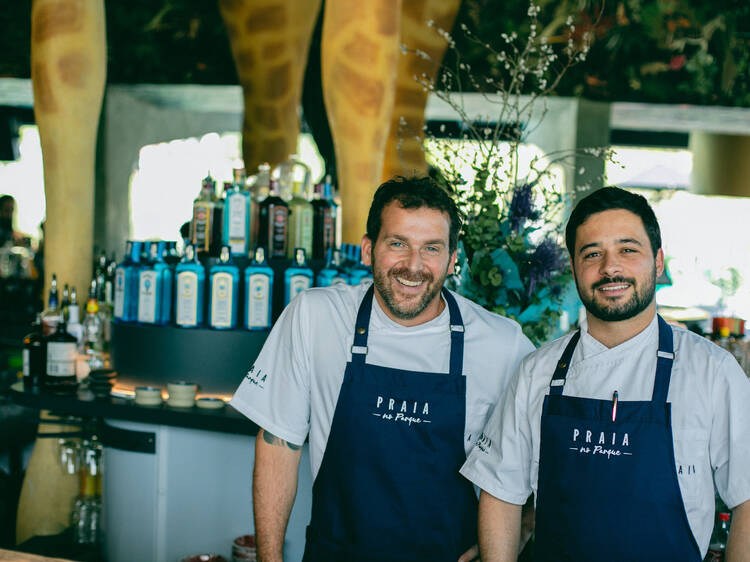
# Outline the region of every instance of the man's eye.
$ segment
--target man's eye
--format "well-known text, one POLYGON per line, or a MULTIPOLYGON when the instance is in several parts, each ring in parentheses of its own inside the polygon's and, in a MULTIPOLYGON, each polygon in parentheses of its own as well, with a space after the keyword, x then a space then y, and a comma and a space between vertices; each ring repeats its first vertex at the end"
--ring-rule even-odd
POLYGON ((398 241, 394 241, 389 244, 393 247, 401 247, 404 245, 403 242, 398 241))
POLYGON ((435 253, 439 252, 439 249, 437 247, 433 246, 429 246, 425 248, 426 251, 430 253, 435 253))
POLYGON ((601 254, 598 252, 591 252, 584 255, 584 259, 589 259, 598 257, 601 254))
POLYGON ((636 249, 632 248, 623 248, 622 252, 623 251, 625 253, 636 253, 637 251, 636 249))

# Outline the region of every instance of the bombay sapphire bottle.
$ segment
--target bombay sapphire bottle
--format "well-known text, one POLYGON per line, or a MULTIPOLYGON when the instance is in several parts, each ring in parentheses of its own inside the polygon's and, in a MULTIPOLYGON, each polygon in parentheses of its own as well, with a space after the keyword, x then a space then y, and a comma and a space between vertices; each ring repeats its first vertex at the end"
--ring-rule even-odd
POLYGON ((208 323, 211 328, 220 329, 234 329, 237 324, 237 309, 239 285, 239 268, 231 262, 231 258, 229 246, 222 246, 220 253, 219 262, 210 268, 209 275, 209 314, 208 323))
POLYGON ((193 245, 188 245, 185 249, 184 259, 176 267, 175 322, 179 327, 192 328, 203 325, 205 282, 205 267, 199 262, 193 245))
POLYGON ((258 247, 255 252, 254 259, 244 272, 245 288, 245 328, 249 330, 262 330, 271 328, 273 284, 274 273, 265 260, 265 253, 264 248, 258 247))
POLYGON ((298 247, 295 251, 295 257, 293 263, 285 272, 285 306, 298 294, 312 286, 313 274, 312 270, 307 265, 305 259, 305 250, 298 247))
POLYGON ((138 241, 128 241, 126 245, 126 254, 122 262, 116 267, 115 274, 114 319, 119 322, 133 322, 137 320, 138 291, 139 279, 138 274, 142 242, 138 241))
POLYGON ((245 171, 241 167, 233 170, 234 180, 231 186, 225 193, 224 219, 222 240, 224 245, 228 245, 232 256, 246 256, 249 250, 250 224, 250 194, 245 185, 245 171))
POLYGON ((326 264, 322 270, 320 270, 316 279, 316 286, 323 287, 339 284, 348 284, 348 276, 339 268, 339 257, 338 250, 334 250, 330 247, 327 252, 326 260, 326 264))
POLYGON ((169 266, 163 259, 163 254, 166 247, 164 242, 152 242, 149 248, 149 263, 139 270, 138 321, 142 323, 165 325, 170 322, 172 279, 172 272, 169 266))

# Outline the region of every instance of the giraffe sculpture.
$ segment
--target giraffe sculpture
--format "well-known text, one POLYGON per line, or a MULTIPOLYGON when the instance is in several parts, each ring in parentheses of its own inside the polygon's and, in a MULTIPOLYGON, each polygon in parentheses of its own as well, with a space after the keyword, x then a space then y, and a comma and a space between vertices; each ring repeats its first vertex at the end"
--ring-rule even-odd
MULTIPOLYGON (((338 183, 345 210, 343 232, 345 241, 357 242, 362 234, 372 193, 381 180, 396 174, 425 173, 427 169, 422 149, 424 112, 427 96, 413 75, 434 79, 446 47, 445 41, 426 25, 427 19, 446 30, 451 28, 461 0, 369 0, 365 2, 346 0, 325 0, 321 60, 324 98, 336 154, 338 183), (426 56, 398 53, 402 42, 410 50, 417 49, 426 56)), ((265 161, 276 165, 295 151, 299 127, 298 110, 308 46, 321 0, 220 0, 221 13, 225 21, 245 101, 243 125, 243 155, 247 169, 252 170, 265 161)))

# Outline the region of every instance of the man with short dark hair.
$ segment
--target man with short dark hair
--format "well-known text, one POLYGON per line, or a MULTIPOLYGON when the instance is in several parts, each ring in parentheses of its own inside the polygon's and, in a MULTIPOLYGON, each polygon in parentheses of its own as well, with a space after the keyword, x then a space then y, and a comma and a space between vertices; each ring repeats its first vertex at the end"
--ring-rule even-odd
POLYGON ((13 219, 15 208, 15 199, 10 195, 2 195, 0 198, 0 247, 4 245, 8 240, 15 242, 16 240, 16 234, 13 228, 13 219))
POLYGON ((497 401, 522 357, 534 348, 516 323, 487 311, 443 287, 446 277, 453 273, 461 221, 451 197, 427 178, 397 179, 382 184, 374 196, 361 246, 364 263, 373 267, 373 284, 312 289, 299 295, 284 311, 230 404, 261 426, 256 442, 253 500, 259 558, 265 561, 281 560, 284 534, 295 495, 301 447, 308 435, 313 479, 313 502, 304 561, 362 560, 439 561, 470 560, 476 552, 477 497, 472 485, 457 473, 487 418, 490 404, 497 401))
POLYGON ((535 561, 701 561, 706 552, 714 523, 714 488, 734 512, 727 557, 731 562, 750 559, 750 384, 733 356, 704 338, 668 324, 656 314, 655 281, 664 268, 660 232, 656 217, 644 198, 618 188, 603 188, 582 199, 573 211, 566 229, 566 240, 578 293, 586 309, 586 322, 579 330, 544 346, 526 357, 482 435, 483 447, 475 447, 460 472, 482 489, 479 516, 480 550, 483 562, 516 560, 521 507, 532 492, 536 499, 535 561))

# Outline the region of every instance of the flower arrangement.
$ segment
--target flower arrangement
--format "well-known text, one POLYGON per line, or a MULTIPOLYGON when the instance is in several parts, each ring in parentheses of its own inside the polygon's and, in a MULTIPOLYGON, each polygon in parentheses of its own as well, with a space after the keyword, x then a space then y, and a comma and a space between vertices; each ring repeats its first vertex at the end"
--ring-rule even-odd
MULTIPOLYGON (((501 34, 501 47, 497 48, 475 36, 463 25, 462 32, 502 64, 503 72, 482 78, 474 76, 470 67, 455 53, 455 68, 443 68, 435 84, 422 75, 422 85, 451 106, 461 118, 463 130, 458 138, 428 137, 426 144, 428 157, 437 177, 453 192, 465 221, 460 238, 457 274, 453 281, 456 290, 486 308, 518 321, 529 338, 536 344, 546 341, 557 332, 562 302, 573 283, 566 251, 562 245, 562 222, 567 203, 560 175, 579 157, 601 158, 609 156, 606 150, 597 148, 548 154, 535 153, 524 142, 546 113, 545 97, 552 91, 569 68, 585 60, 589 39, 585 34, 576 36, 572 17, 563 20, 569 40, 555 48, 546 38, 559 30, 539 25, 540 8, 531 2, 526 12, 530 21, 528 36, 523 40, 515 33, 501 34), (463 84, 471 84, 473 90, 480 83, 495 93, 485 99, 497 107, 497 114, 477 120, 469 117, 459 94, 463 84)), ((447 31, 437 29, 451 47, 456 44, 447 31)))

